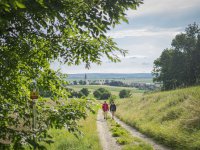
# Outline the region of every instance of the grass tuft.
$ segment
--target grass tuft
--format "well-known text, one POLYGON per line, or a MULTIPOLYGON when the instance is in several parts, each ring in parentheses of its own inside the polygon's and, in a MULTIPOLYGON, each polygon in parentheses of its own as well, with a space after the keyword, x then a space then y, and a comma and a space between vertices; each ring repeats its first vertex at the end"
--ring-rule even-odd
POLYGON ((129 144, 131 141, 127 139, 123 138, 118 138, 117 141, 118 144, 122 145, 129 144))
POLYGON ((116 138, 116 141, 118 144, 123 146, 122 149, 126 148, 128 150, 127 148, 130 148, 130 150, 136 148, 138 148, 138 146, 144 150, 152 150, 153 148, 152 149, 151 145, 145 143, 145 142, 138 138, 134 137, 127 131, 123 128, 117 123, 113 120, 112 119, 108 119, 108 123, 111 133, 112 131, 112 136, 116 138))

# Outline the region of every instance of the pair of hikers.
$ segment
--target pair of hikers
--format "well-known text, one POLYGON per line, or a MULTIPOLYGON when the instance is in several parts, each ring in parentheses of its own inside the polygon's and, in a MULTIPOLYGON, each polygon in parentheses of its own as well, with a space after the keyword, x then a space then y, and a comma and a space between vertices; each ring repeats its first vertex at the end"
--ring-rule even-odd
MULTIPOLYGON (((107 119, 107 114, 109 110, 109 107, 107 103, 106 102, 105 100, 103 104, 102 103, 102 108, 104 116, 104 119, 107 119)), ((116 110, 116 106, 113 101, 112 101, 110 105, 110 111, 112 115, 112 119, 114 119, 114 117, 116 110)))

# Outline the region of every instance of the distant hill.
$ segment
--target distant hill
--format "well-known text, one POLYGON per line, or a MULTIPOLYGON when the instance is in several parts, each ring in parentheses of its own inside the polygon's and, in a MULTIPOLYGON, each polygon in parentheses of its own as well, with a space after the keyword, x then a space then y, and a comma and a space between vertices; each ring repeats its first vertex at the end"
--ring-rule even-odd
MULTIPOLYGON (((125 79, 140 78, 152 78, 152 77, 151 73, 132 73, 128 74, 116 73, 87 73, 86 76, 87 74, 87 79, 125 79)), ((68 79, 83 79, 85 78, 85 74, 68 74, 68 79)))

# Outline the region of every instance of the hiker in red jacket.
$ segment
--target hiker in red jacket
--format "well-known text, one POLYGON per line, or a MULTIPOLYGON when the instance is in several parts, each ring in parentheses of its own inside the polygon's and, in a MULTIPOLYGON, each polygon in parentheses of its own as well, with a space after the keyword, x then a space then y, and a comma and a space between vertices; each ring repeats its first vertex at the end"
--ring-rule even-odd
POLYGON ((108 104, 107 104, 105 100, 103 104, 102 103, 102 108, 104 116, 104 119, 107 119, 107 113, 109 110, 108 104))

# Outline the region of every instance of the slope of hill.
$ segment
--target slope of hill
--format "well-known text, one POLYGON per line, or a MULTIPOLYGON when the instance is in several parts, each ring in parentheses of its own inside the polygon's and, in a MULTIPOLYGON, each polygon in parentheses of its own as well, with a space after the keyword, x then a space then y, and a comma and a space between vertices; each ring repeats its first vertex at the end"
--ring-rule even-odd
POLYGON ((117 103, 118 107, 117 108, 117 115, 120 119, 133 126, 142 132, 154 138, 160 142, 174 149, 183 150, 200 150, 200 86, 194 87, 171 91, 154 93, 150 94, 146 94, 141 96, 133 95, 133 98, 128 99, 124 100, 119 100, 117 103))

